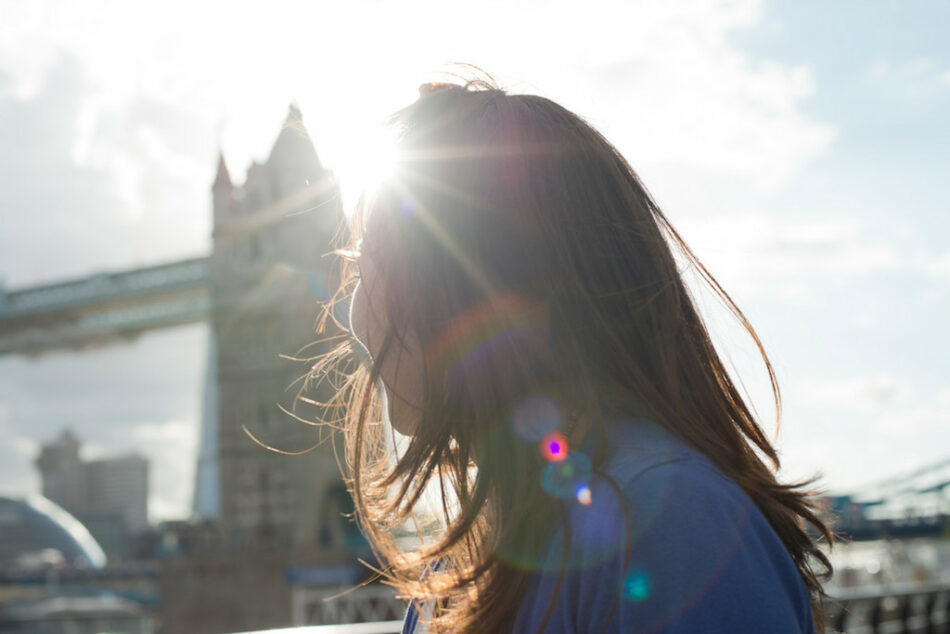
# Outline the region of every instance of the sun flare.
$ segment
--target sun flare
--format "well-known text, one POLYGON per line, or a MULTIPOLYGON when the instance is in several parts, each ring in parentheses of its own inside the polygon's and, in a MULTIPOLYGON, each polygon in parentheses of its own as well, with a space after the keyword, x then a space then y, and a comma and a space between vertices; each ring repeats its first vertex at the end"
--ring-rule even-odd
POLYGON ((349 201, 346 209, 347 215, 353 212, 353 204, 362 194, 372 192, 392 176, 395 170, 398 157, 396 148, 394 132, 386 127, 366 127, 364 132, 354 136, 352 141, 341 153, 335 166, 345 200, 349 201))

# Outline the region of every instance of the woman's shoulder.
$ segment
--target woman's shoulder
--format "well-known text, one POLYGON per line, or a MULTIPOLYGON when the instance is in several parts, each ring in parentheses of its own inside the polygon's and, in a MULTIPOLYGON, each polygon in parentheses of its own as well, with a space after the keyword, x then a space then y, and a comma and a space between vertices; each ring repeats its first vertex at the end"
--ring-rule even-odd
POLYGON ((607 451, 599 467, 593 473, 590 480, 591 506, 596 499, 599 503, 594 510, 575 505, 572 510, 584 516, 623 513, 623 504, 639 506, 641 510, 634 519, 639 523, 648 519, 652 514, 643 512, 644 508, 657 510, 666 503, 694 501, 727 498, 741 505, 750 502, 744 492, 719 470, 710 459, 655 422, 645 418, 612 421, 606 428, 607 451))
POLYGON ((605 428, 605 437, 607 449, 600 471, 602 475, 606 475, 623 485, 634 480, 645 471, 662 465, 706 461, 705 456, 688 446, 673 433, 650 419, 640 418, 619 419, 608 422, 605 428))
POLYGON ((611 423, 607 430, 608 450, 601 466, 591 477, 591 505, 572 505, 574 514, 588 517, 595 516, 616 518, 620 515, 628 515, 626 523, 635 533, 649 529, 650 524, 661 521, 677 521, 677 528, 684 529, 697 525, 709 530, 747 522, 754 516, 769 525, 745 491, 726 475, 704 454, 688 445, 671 432, 649 419, 641 418, 611 423))
POLYGON ((665 434, 661 440, 632 447, 618 443, 613 445, 601 469, 592 474, 589 483, 590 495, 586 504, 570 504, 567 516, 571 544, 587 562, 591 554, 583 551, 610 543, 611 550, 642 547, 641 541, 648 535, 679 552, 721 546, 720 542, 734 540, 750 530, 784 549, 770 525, 749 496, 707 457, 665 434))
MULTIPOLYGON (((717 632, 735 631, 812 632, 809 598, 796 566, 779 538, 749 496, 702 454, 693 450, 654 423, 639 421, 609 432, 610 449, 602 467, 590 478, 590 495, 584 503, 568 503, 566 528, 553 539, 549 567, 539 585, 553 590, 557 575, 562 577, 564 596, 574 597, 554 612, 563 625, 550 632, 597 631, 610 619, 610 632, 618 632, 634 622, 645 631, 680 632, 696 631, 717 632)), ((547 594, 542 589, 536 600, 547 594)))
POLYGON ((710 545, 744 529, 750 522, 765 524, 756 528, 772 530, 748 495, 701 453, 687 445, 670 432, 647 418, 611 423, 607 436, 609 449, 600 467, 592 474, 588 485, 590 493, 584 504, 570 503, 567 514, 571 548, 584 562, 597 561, 601 557, 594 550, 612 553, 632 547, 647 533, 656 534, 681 549, 687 548, 693 540, 710 545))

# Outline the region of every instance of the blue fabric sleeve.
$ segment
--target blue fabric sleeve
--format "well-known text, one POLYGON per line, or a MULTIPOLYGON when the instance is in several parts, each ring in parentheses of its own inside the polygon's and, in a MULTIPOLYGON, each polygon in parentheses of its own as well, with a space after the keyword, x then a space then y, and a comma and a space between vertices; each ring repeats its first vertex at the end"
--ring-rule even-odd
POLYGON ((560 567, 566 568, 545 634, 576 633, 703 633, 767 632, 771 634, 814 633, 807 593, 793 560, 765 518, 743 490, 702 459, 671 460, 651 467, 617 489, 599 477, 591 486, 591 502, 587 507, 573 503, 569 511, 569 556, 562 558, 564 538, 554 539, 550 569, 539 576, 536 588, 527 598, 513 632, 535 633, 553 594, 560 567), (628 519, 624 531, 624 510, 628 519))

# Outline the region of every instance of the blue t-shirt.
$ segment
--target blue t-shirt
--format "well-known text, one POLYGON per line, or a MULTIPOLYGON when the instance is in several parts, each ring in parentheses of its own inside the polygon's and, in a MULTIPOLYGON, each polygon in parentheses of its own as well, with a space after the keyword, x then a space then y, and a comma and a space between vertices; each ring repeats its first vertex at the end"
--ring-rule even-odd
MULTIPOLYGON (((705 457, 650 420, 640 418, 609 423, 607 433, 610 448, 600 473, 589 477, 589 497, 566 499, 568 531, 561 525, 551 537, 541 569, 534 574, 512 630, 516 634, 536 632, 553 598, 553 608, 543 634, 706 633, 761 632, 771 634, 814 634, 808 593, 795 565, 777 534, 745 492, 705 457)), ((404 634, 416 634, 417 612, 410 606, 403 629, 404 634)))

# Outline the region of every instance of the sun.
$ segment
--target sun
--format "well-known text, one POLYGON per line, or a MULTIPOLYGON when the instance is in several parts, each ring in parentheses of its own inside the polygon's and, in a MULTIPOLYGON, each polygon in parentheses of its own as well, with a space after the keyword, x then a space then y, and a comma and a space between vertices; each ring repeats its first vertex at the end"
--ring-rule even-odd
POLYGON ((333 167, 339 181, 348 214, 353 212, 353 203, 363 194, 369 194, 393 177, 398 158, 394 131, 384 126, 368 126, 353 133, 345 147, 340 149, 333 167))

